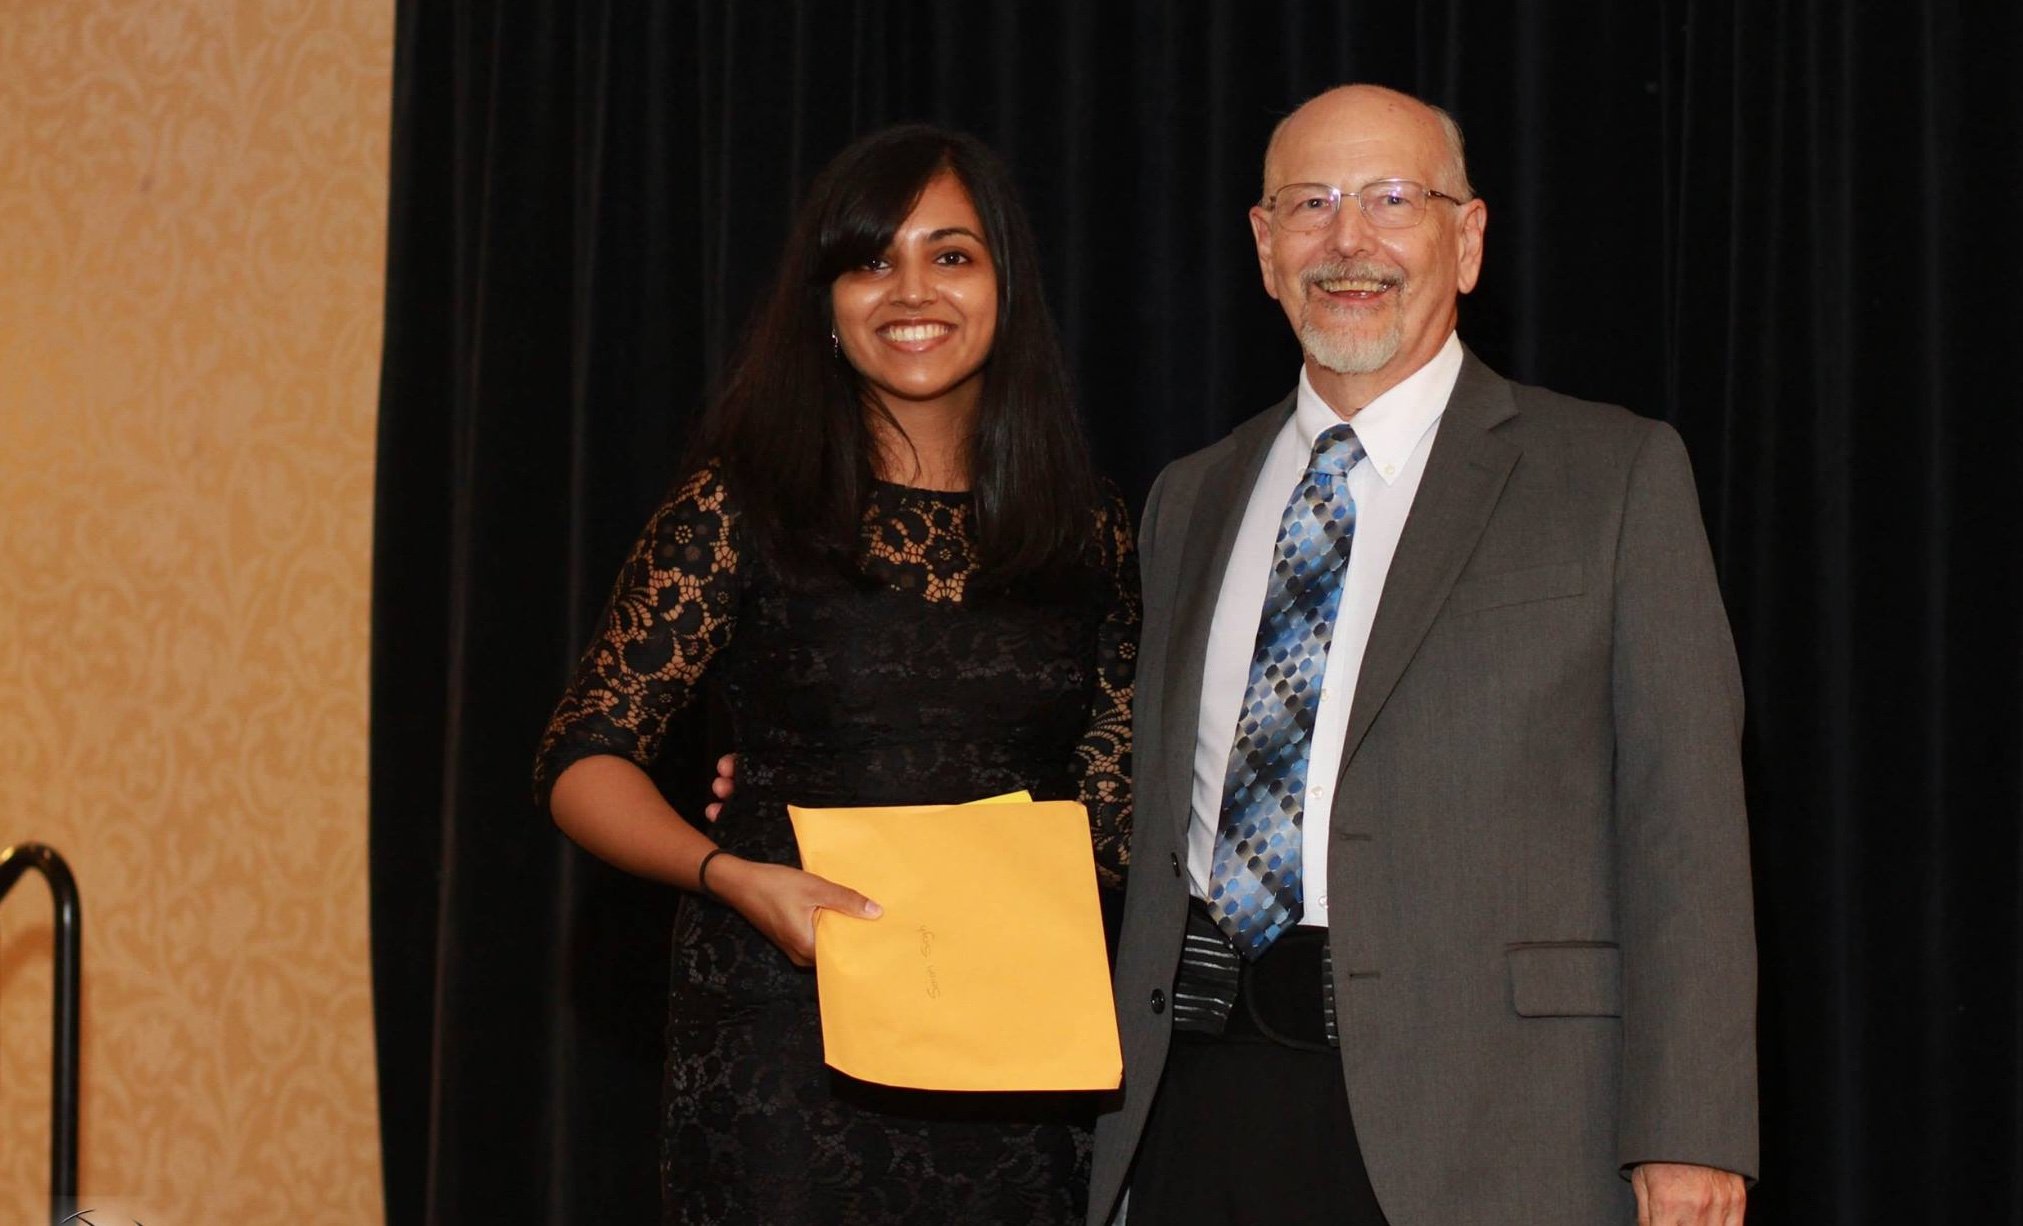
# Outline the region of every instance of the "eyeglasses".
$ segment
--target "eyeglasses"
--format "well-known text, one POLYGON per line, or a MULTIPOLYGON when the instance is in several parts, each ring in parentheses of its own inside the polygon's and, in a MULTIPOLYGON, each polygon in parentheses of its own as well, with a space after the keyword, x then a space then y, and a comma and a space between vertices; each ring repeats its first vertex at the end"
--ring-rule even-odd
POLYGON ((1390 179, 1369 182, 1353 193, 1329 185, 1309 183, 1288 184, 1262 201, 1262 206, 1271 216, 1274 226, 1289 231, 1317 231, 1333 225, 1344 197, 1354 198, 1372 225, 1382 228, 1399 229, 1414 227, 1422 220, 1428 198, 1437 198, 1460 206, 1466 201, 1408 180, 1390 179))

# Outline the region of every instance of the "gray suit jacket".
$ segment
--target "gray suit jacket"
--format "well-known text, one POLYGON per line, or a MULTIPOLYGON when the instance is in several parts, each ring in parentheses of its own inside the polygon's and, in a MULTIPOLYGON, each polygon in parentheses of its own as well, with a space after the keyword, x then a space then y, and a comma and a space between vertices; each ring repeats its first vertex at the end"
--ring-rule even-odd
MULTIPOLYGON (((1392 1226, 1631 1223, 1635 1206, 1622 1172, 1637 1162, 1679 1160, 1755 1175, 1754 935, 1739 746, 1740 682, 1687 460, 1678 436, 1665 424, 1506 381, 1467 355, 1385 584, 1354 696, 1329 831, 1330 930, 1346 1086, 1370 1178, 1392 1226)), ((1232 540, 1267 448, 1293 407, 1291 398, 1163 472, 1149 497, 1140 538, 1145 610, 1135 712, 1135 835, 1115 987, 1126 1065, 1123 1105, 1099 1122, 1089 1221, 1113 1215, 1169 1048, 1171 1013, 1164 1008, 1181 944, 1187 895, 1184 866, 1203 653, 1232 540)))

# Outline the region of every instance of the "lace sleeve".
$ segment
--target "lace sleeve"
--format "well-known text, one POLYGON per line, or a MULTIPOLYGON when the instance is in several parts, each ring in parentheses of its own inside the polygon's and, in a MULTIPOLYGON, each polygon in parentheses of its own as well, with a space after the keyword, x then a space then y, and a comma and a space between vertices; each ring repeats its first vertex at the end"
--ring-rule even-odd
POLYGON ((1131 831, 1131 710, 1140 623, 1140 580, 1130 515, 1122 498, 1112 487, 1106 509, 1097 519, 1098 547, 1105 574, 1101 592, 1106 607, 1097 634, 1097 685, 1087 729, 1076 748, 1076 768, 1080 797, 1088 810, 1099 878, 1104 887, 1121 888, 1128 863, 1131 831))
POLYGON ((623 565, 597 632, 548 723, 536 757, 534 776, 535 801, 545 810, 554 781, 574 761, 600 754, 618 755, 645 766, 656 756, 670 718, 689 704, 711 658, 729 642, 736 619, 738 562, 721 474, 711 467, 689 477, 656 510, 623 565))

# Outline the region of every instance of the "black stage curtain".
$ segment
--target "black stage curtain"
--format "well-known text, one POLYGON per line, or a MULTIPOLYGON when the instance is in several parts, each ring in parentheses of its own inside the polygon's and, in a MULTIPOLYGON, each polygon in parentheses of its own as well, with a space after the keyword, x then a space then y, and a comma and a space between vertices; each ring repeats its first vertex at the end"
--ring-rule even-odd
MULTIPOLYGON (((670 892, 622 878, 567 846, 527 797, 530 750, 633 533, 670 479, 677 446, 773 260, 796 193, 831 152, 869 126, 920 117, 973 129, 1005 153, 1023 180, 1100 461, 1136 496, 1161 466, 1284 393, 1298 360, 1281 315, 1259 290, 1244 220, 1270 125, 1302 97, 1344 79, 1387 82, 1450 106, 1469 132, 1472 174, 1491 207, 1485 282, 1464 308, 1464 337, 1506 374, 1672 419, 1692 447, 1746 673, 1761 952, 1765 1171, 1751 1214, 1760 1223, 2023 1222, 2018 818, 2023 815, 2023 520, 2015 509, 2023 426, 2004 351, 2022 320, 2011 218, 2023 193, 2023 8, 2003 0, 1752 0, 1530 5, 1017 0, 956 4, 412 0, 399 4, 387 317, 377 506, 372 739, 373 950, 390 1223, 646 1221, 655 1212, 655 1126, 670 892)), ((698 808, 715 738, 697 714, 664 780, 681 805, 698 808)))

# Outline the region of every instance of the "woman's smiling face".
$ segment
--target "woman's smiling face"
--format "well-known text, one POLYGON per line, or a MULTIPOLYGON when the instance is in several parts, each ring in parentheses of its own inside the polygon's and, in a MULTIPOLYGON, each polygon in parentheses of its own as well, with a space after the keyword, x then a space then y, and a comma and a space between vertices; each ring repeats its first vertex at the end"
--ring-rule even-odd
POLYGON ((901 401, 922 407, 940 401, 960 413, 973 413, 981 391, 984 367, 994 342, 998 308, 997 276, 981 221, 967 191, 953 173, 943 170, 930 180, 884 252, 859 267, 846 271, 831 284, 831 302, 835 333, 842 354, 888 408, 901 401))

